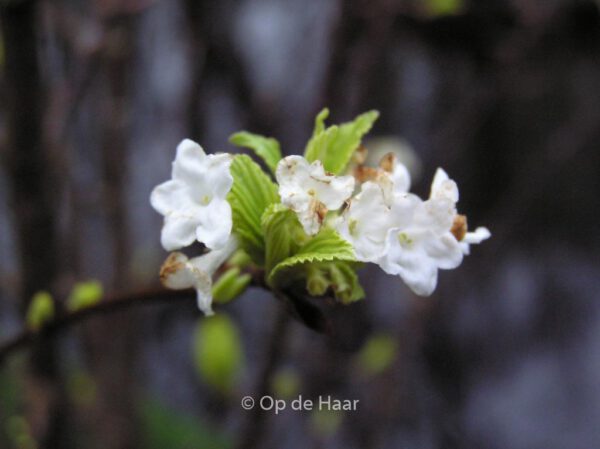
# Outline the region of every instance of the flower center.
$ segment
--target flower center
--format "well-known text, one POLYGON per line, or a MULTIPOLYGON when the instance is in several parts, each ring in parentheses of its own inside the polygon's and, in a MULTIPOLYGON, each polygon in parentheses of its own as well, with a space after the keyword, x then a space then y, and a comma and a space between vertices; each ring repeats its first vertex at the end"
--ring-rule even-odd
POLYGON ((397 237, 399 242, 402 245, 400 246, 406 247, 412 245, 413 241, 405 232, 400 232, 397 237))
POLYGON ((200 204, 204 206, 206 206, 211 202, 212 198, 210 195, 203 195, 200 199, 200 204))

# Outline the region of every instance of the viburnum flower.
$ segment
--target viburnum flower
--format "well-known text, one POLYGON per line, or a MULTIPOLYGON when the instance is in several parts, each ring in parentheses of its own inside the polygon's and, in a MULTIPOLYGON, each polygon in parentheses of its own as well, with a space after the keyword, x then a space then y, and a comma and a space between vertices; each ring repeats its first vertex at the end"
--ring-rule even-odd
POLYGON ((326 173, 321 162, 317 160, 310 163, 302 156, 288 156, 279 162, 276 171, 276 178, 279 185, 279 193, 282 203, 295 211, 306 233, 312 236, 318 232, 328 211, 339 209, 343 204, 353 193, 355 181, 352 176, 337 176, 326 173))
POLYGON ((343 238, 353 244, 357 260, 364 262, 378 262, 385 250, 385 244, 387 232, 391 227, 396 226, 407 216, 405 209, 411 209, 419 197, 407 193, 410 187, 410 176, 406 167, 397 161, 393 153, 388 153, 382 158, 379 168, 359 167, 355 171, 359 180, 368 180, 362 184, 360 193, 350 200, 347 207, 339 218, 333 221, 333 225, 343 238))
POLYGON ((357 260, 364 262, 376 262, 381 256, 385 248, 385 237, 390 226, 390 209, 385 200, 383 188, 376 182, 368 181, 361 185, 361 192, 353 198, 341 216, 333 221, 333 225, 342 237, 353 245, 357 260))
POLYGON ((226 197, 234 181, 230 173, 231 155, 223 154, 206 155, 201 146, 186 138, 178 145, 176 157, 172 165, 172 179, 159 185, 153 191, 150 198, 152 207, 165 217, 161 237, 162 246, 168 251, 179 249, 187 246, 198 240, 211 249, 218 249, 225 246, 231 233, 232 225, 232 212, 226 197))
POLYGON ((212 276, 216 271, 233 253, 237 249, 238 245, 235 237, 231 236, 223 247, 217 250, 213 250, 203 255, 189 259, 181 252, 172 252, 161 267, 160 276, 161 281, 165 287, 178 290, 183 289, 194 288, 197 293, 197 303, 199 308, 205 315, 209 316, 213 314, 212 305, 212 276))
POLYGON ((385 250, 379 262, 382 269, 390 274, 399 275, 414 292, 423 296, 430 296, 437 284, 438 269, 453 269, 460 265, 464 254, 468 253, 469 243, 478 243, 491 235, 487 229, 481 227, 474 233, 470 233, 469 240, 465 242, 466 232, 466 217, 457 214, 456 205, 459 195, 456 183, 450 179, 444 170, 438 168, 433 180, 430 197, 427 201, 413 201, 413 208, 404 208, 403 213, 396 216, 402 218, 403 224, 396 224, 387 231, 385 250))

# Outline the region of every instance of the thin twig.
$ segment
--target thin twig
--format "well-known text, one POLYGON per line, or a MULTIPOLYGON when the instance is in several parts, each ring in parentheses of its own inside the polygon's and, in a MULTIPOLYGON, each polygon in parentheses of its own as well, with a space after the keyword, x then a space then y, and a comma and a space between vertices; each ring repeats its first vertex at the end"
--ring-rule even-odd
MULTIPOLYGON (((274 319, 273 326, 267 344, 266 353, 259 374, 256 387, 254 388, 253 397, 256 403, 253 409, 249 411, 243 424, 237 444, 237 449, 252 449, 258 447, 263 437, 268 413, 261 409, 258 403, 262 397, 268 395, 271 389, 271 382, 276 369, 283 354, 286 345, 290 327, 289 325, 290 315, 282 304, 277 304, 276 315, 274 319)), ((278 297, 278 292, 273 293, 278 297)))
POLYGON ((106 297, 100 302, 92 306, 58 316, 38 329, 24 329, 13 337, 0 344, 0 364, 2 364, 6 357, 15 351, 29 345, 40 338, 51 336, 89 318, 123 310, 135 306, 171 301, 187 301, 195 299, 195 293, 191 290, 182 290, 178 291, 158 289, 106 297))

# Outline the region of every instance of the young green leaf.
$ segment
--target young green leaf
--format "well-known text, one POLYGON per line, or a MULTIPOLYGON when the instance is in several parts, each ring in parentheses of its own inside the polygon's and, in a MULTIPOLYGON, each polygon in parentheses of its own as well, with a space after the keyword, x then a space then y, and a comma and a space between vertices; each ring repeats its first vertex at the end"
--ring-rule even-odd
POLYGON ((304 273, 303 266, 306 264, 329 261, 341 261, 356 262, 353 249, 350 243, 340 237, 336 231, 330 228, 326 228, 306 243, 292 256, 287 258, 275 266, 267 277, 269 285, 273 286, 277 286, 282 283, 284 278, 290 279, 304 273))
POLYGON ((47 322, 53 319, 55 312, 55 308, 53 298, 48 292, 40 291, 34 295, 29 305, 26 316, 26 323, 28 328, 35 330, 39 329, 47 322))
POLYGON ((252 279, 251 274, 241 274, 239 267, 232 267, 220 276, 218 280, 213 284, 212 290, 213 302, 223 304, 231 301, 241 295, 246 290, 252 279))
POLYGON ((257 155, 263 159, 273 174, 275 174, 276 168, 278 163, 282 157, 279 143, 276 139, 266 137, 256 134, 250 133, 245 131, 241 131, 234 134, 229 138, 229 142, 237 146, 252 149, 257 155))
POLYGON ((265 266, 265 271, 268 277, 268 275, 275 265, 294 254, 298 249, 308 238, 304 232, 295 212, 288 208, 280 204, 273 204, 264 213, 262 219, 262 226, 265 236, 266 253, 265 266))
POLYGON ((75 284, 67 300, 66 306, 68 311, 72 312, 92 306, 100 301, 104 293, 102 284, 98 281, 92 281, 82 282, 75 284))
POLYGON ((225 314, 220 314, 199 321, 193 336, 193 353, 195 365, 200 375, 205 382, 222 393, 227 394, 231 392, 243 362, 243 351, 238 330, 235 324, 225 314))
POLYGON ((268 206, 279 201, 278 191, 277 187, 253 160, 248 155, 237 155, 232 162, 230 171, 234 180, 232 188, 227 197, 232 209, 233 225, 233 231, 238 237, 241 247, 245 250, 255 263, 261 266, 264 262, 265 243, 263 231, 261 225, 261 216, 268 206))
POLYGON ((328 290, 332 291, 336 299, 344 304, 348 304, 359 300, 365 298, 365 292, 360 284, 356 270, 356 263, 341 261, 334 261, 332 262, 324 262, 306 265, 306 288, 310 295, 317 296, 325 295, 328 290))
POLYGON ((314 137, 321 133, 325 130, 325 121, 328 117, 330 113, 329 109, 327 108, 322 109, 317 115, 315 119, 315 124, 313 132, 313 137, 314 137))
POLYGON ((324 121, 328 114, 329 110, 325 109, 316 117, 314 133, 307 145, 305 152, 305 158, 310 162, 317 160, 321 161, 326 170, 335 174, 339 174, 343 172, 350 160, 355 150, 357 150, 364 135, 369 131, 380 114, 376 111, 371 111, 361 114, 353 121, 338 126, 334 125, 328 128, 324 128, 324 121))

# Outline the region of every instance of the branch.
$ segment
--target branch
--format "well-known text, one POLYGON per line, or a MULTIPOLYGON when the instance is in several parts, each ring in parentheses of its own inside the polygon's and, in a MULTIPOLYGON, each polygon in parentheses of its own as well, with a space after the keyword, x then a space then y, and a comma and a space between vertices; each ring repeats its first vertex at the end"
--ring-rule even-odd
POLYGON ((102 301, 92 306, 58 316, 44 325, 39 329, 24 329, 13 337, 0 344, 0 366, 5 358, 13 352, 31 344, 39 338, 53 335, 89 318, 119 311, 132 307, 140 305, 154 304, 162 302, 186 301, 195 300, 195 294, 193 290, 182 290, 178 291, 158 289, 104 297, 102 301))
MULTIPOLYGON (((268 341, 266 343, 266 350, 257 381, 257 383, 253 391, 253 396, 256 401, 270 393, 272 379, 282 357, 290 334, 289 329, 290 329, 289 322, 290 316, 287 312, 284 307, 278 307, 274 319, 268 341)), ((257 405, 252 410, 248 411, 242 426, 236 448, 239 449, 253 449, 260 446, 262 440, 265 434, 266 424, 268 413, 264 411, 257 405)), ((273 293, 281 299, 279 293, 275 292, 273 293)))

